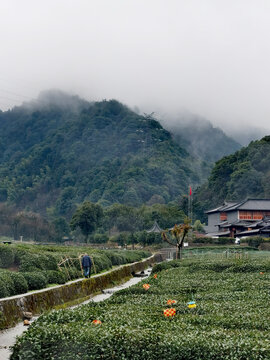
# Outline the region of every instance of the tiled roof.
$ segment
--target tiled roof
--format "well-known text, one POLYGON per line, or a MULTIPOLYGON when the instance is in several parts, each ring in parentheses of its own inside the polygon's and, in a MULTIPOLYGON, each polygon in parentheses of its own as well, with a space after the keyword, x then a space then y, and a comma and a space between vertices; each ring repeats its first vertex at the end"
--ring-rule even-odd
POLYGON ((263 210, 270 211, 270 199, 247 199, 246 201, 239 206, 237 208, 240 210, 263 210))
POLYGON ((219 212, 224 212, 231 208, 231 207, 236 205, 239 203, 226 203, 226 201, 223 205, 218 207, 214 209, 209 210, 205 212, 206 214, 210 213, 219 212))
POLYGON ((222 206, 206 211, 206 215, 207 214, 218 212, 227 212, 237 210, 255 210, 270 211, 270 199, 247 199, 247 200, 235 203, 224 203, 222 206))
MULTIPOLYGON (((224 228, 224 225, 228 225, 228 221, 225 221, 221 222, 213 226, 223 226, 224 228)), ((230 225, 230 224, 229 223, 229 225, 230 225)))
POLYGON ((159 233, 163 231, 159 226, 157 222, 158 221, 155 221, 151 229, 150 229, 145 232, 150 233, 159 233))
POLYGON ((256 229, 252 230, 248 230, 240 232, 236 234, 237 236, 242 235, 252 235, 260 233, 260 230, 262 229, 256 229))
POLYGON ((221 236, 225 236, 230 235, 230 231, 226 231, 222 232, 210 233, 205 234, 206 238, 208 235, 208 237, 221 236))

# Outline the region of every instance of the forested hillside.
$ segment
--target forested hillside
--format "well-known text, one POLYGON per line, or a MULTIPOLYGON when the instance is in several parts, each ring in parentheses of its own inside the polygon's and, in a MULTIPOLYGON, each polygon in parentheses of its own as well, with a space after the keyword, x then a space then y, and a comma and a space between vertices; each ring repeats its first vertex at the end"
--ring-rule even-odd
POLYGON ((266 136, 260 140, 251 142, 248 146, 243 148, 232 155, 224 157, 215 164, 207 183, 202 186, 197 190, 194 200, 195 211, 201 218, 203 215, 203 211, 217 205, 222 204, 224 200, 243 200, 248 197, 257 198, 270 198, 270 136, 266 136))
POLYGON ((189 184, 198 184, 200 180, 200 162, 191 157, 185 149, 174 142, 170 133, 163 128, 159 122, 150 117, 138 115, 120 103, 114 100, 91 103, 59 92, 49 92, 40 96, 37 101, 29 103, 6 112, 0 112, 0 201, 13 203, 20 207, 43 213, 48 209, 58 215, 70 216, 75 209, 75 205, 86 199, 106 206, 117 202, 135 206, 145 203, 166 203, 186 192, 189 184))

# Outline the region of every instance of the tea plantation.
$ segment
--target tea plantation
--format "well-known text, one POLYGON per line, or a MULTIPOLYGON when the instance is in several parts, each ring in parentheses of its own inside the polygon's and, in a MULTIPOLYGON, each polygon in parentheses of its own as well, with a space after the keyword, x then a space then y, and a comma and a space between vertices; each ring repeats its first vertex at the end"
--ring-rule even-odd
POLYGON ((249 259, 186 259, 181 262, 175 261, 158 265, 154 269, 150 277, 137 285, 116 293, 109 299, 101 303, 91 303, 72 310, 53 311, 40 317, 17 342, 13 350, 12 360, 45 359, 69 360, 78 359, 82 360, 91 359, 132 359, 200 360, 235 359, 239 360, 270 359, 270 309, 269 305, 270 287, 270 256, 262 257, 258 255, 249 259), (164 310, 171 307, 176 308, 176 315, 171 317, 164 317, 164 310), (195 301, 196 307, 191 308, 187 306, 190 301, 195 301), (166 305, 169 299, 175 300, 172 305, 166 305), (147 282, 150 286, 143 287, 147 282))
POLYGON ((96 271, 97 273, 110 269, 114 266, 138 261, 146 257, 150 256, 150 253, 145 251, 129 251, 107 250, 97 250, 86 247, 47 246, 22 244, 16 245, 15 244, 9 245, 0 244, 0 298, 24 293, 30 290, 35 290, 44 288, 49 284, 62 284, 70 280, 82 277, 82 274, 79 256, 87 251, 92 258, 94 265, 92 268, 92 272, 96 271), (57 265, 64 259, 69 259, 60 266, 57 265))

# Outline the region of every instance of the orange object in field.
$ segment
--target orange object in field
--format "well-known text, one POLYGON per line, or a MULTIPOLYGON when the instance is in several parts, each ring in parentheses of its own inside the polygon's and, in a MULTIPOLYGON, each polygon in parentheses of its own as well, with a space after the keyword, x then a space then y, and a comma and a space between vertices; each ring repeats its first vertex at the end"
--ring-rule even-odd
POLYGON ((260 275, 263 275, 264 273, 265 272, 260 272, 260 275))
POLYGON ((175 308, 171 308, 169 309, 165 309, 164 312, 164 316, 167 317, 171 317, 175 316, 176 312, 176 309, 175 308))
POLYGON ((100 325, 102 322, 99 320, 94 320, 91 322, 95 325, 100 325))
POLYGON ((157 274, 154 274, 153 278, 154 276, 155 280, 157 278, 157 274))
POLYGON ((167 305, 170 305, 175 304, 178 302, 175 300, 170 299, 167 301, 167 305))
POLYGON ((147 290, 150 288, 150 284, 144 284, 143 287, 146 291, 147 290))

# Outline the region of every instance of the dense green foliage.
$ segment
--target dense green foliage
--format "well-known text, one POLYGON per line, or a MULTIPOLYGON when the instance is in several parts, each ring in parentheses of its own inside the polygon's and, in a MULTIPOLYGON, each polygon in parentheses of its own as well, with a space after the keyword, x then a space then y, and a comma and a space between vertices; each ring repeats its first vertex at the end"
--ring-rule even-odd
POLYGON ((157 359, 180 360, 212 360, 216 359, 239 360, 249 360, 270 359, 269 334, 270 326, 269 322, 270 310, 267 304, 270 266, 269 258, 257 258, 242 260, 195 259, 172 263, 173 267, 167 268, 167 262, 157 275, 157 280, 153 277, 144 281, 151 285, 148 291, 144 290, 141 283, 128 289, 120 291, 102 303, 91 303, 72 310, 55 311, 41 316, 17 342, 13 350, 12 360, 28 360, 35 356, 36 360, 57 358, 58 360, 81 359, 112 359, 152 360, 157 359), (163 314, 168 299, 175 299, 176 316, 172 319, 165 318, 163 314), (194 309, 189 309, 186 304, 193 299, 198 306, 194 309), (98 326, 91 324, 94 319, 101 320, 102 324, 98 326))
POLYGON ((87 242, 89 236, 100 224, 101 226, 101 220, 103 216, 103 210, 101 206, 97 204, 92 203, 88 201, 86 201, 79 207, 78 207, 72 217, 70 224, 71 230, 75 230, 78 226, 85 237, 87 242))
MULTIPOLYGON (((114 204, 103 209, 103 215, 96 224, 98 227, 94 233, 90 234, 89 239, 91 243, 104 243, 108 241, 110 237, 116 233, 122 233, 126 237, 131 232, 140 232, 151 228, 155 220, 158 221, 159 225, 164 229, 171 227, 176 223, 183 222, 185 215, 179 206, 175 203, 163 204, 143 205, 140 207, 134 207, 122 204, 114 204)), ((24 211, 17 212, 16 209, 6 204, 0 203, 0 233, 18 240, 18 235, 22 235, 24 240, 34 240, 37 242, 46 242, 50 241, 57 242, 61 242, 70 239, 70 235, 76 242, 84 242, 85 238, 79 229, 71 233, 69 225, 66 219, 62 217, 57 217, 50 221, 43 218, 37 214, 24 211)), ((78 205, 78 211, 82 207, 78 205)))
POLYGON ((88 247, 43 246, 39 245, 0 245, 0 298, 23 293, 29 290, 34 290, 44 288, 48 284, 62 284, 70 280, 81 278, 82 274, 79 256, 88 251, 94 264, 92 269, 92 273, 98 272, 111 269, 112 266, 135 262, 144 258, 150 256, 150 252, 138 250, 134 251, 108 250, 95 250, 88 247), (70 259, 63 265, 57 266, 64 257, 70 259))
POLYGON ((184 148, 176 144, 169 133, 153 118, 136 114, 115 100, 92 103, 84 102, 77 98, 57 93, 42 96, 37 103, 29 104, 0 113, 0 201, 7 201, 23 207, 28 206, 32 211, 45 212, 48 207, 54 214, 70 216, 75 209, 75 204, 88 200, 106 205, 112 204, 117 202, 135 206, 148 202, 166 203, 187 191, 187 187, 190 182, 196 184, 200 182, 199 175, 192 163, 192 159, 184 148))
POLYGON ((41 289, 46 287, 47 283, 47 279, 42 273, 36 272, 24 272, 23 275, 27 282, 29 290, 36 290, 41 289))
POLYGON ((183 221, 185 217, 185 214, 178 205, 172 203, 167 205, 163 204, 155 204, 151 206, 142 206, 137 208, 125 205, 119 204, 115 204, 105 209, 104 212, 103 227, 106 231, 114 227, 121 231, 126 231, 130 232, 148 230, 153 226, 154 221, 157 221, 160 227, 164 229, 171 227, 175 224, 183 221))
POLYGON ((224 200, 232 200, 241 201, 248 197, 253 198, 270 198, 270 136, 266 136, 260 140, 251 142, 247 147, 243 148, 232 155, 227 156, 218 161, 212 171, 207 183, 199 188, 195 195, 195 202, 194 200, 195 212, 203 219, 203 210, 207 210, 217 205, 221 205, 224 200))
POLYGON ((0 203, 0 235, 10 237, 18 241, 22 235, 23 240, 33 240, 39 242, 46 242, 51 241, 58 242, 62 242, 64 237, 68 237, 70 233, 69 225, 66 219, 62 217, 55 217, 53 216, 51 221, 44 215, 25 210, 23 211, 18 210, 15 205, 11 205, 6 203, 0 203))
POLYGON ((10 247, 6 245, 2 244, 0 244, 0 268, 7 268, 11 266, 14 262, 14 253, 10 247))
POLYGON ((28 291, 28 284, 23 274, 6 270, 4 270, 0 269, 0 298, 14 295, 24 293, 28 291))

